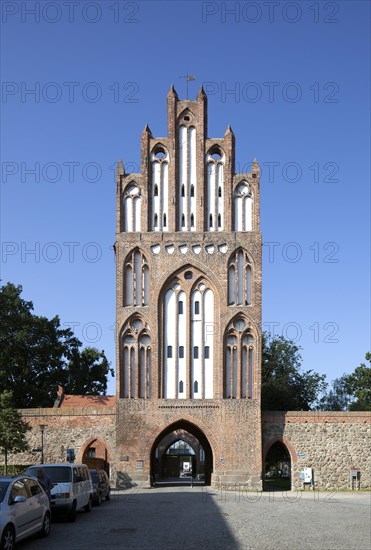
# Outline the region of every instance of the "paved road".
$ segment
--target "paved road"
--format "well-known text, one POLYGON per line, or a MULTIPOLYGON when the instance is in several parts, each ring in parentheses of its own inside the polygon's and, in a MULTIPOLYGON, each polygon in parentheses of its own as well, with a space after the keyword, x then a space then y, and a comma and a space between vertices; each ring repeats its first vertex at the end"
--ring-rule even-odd
POLYGON ((16 550, 99 550, 103 549, 172 550, 200 549, 219 550, 371 550, 370 511, 371 493, 319 493, 307 492, 303 494, 287 493, 221 493, 208 488, 168 487, 164 488, 128 491, 112 495, 111 502, 105 502, 90 513, 80 512, 75 523, 71 524, 61 521, 53 522, 51 536, 47 539, 33 538, 20 543, 16 550))

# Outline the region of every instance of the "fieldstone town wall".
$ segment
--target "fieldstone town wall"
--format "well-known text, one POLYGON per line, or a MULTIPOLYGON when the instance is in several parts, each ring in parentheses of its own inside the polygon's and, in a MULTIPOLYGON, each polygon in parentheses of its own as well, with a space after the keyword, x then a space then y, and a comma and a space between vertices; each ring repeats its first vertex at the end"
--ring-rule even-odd
MULTIPOLYGON (((77 462, 81 461, 86 450, 93 441, 106 447, 110 464, 112 482, 135 477, 135 461, 143 461, 143 470, 137 473, 137 482, 147 482, 150 468, 150 452, 156 438, 167 425, 168 420, 174 421, 174 408, 178 404, 166 402, 148 403, 141 413, 126 418, 125 407, 68 408, 30 409, 20 410, 23 416, 33 428, 29 435, 31 449, 40 446, 40 424, 46 424, 44 439, 44 454, 46 462, 65 462, 67 447, 74 447, 77 462), (140 449, 139 454, 131 455, 133 449, 140 449), (153 408, 161 407, 161 417, 153 408), (129 456, 129 461, 122 461, 124 455, 129 456), (152 422, 156 412, 156 425, 152 422), (147 428, 141 433, 143 425, 147 428)), ((274 442, 282 441, 290 452, 292 472, 292 489, 302 488, 300 473, 303 467, 313 467, 315 485, 318 489, 333 490, 349 489, 349 469, 358 468, 361 475, 360 488, 371 490, 371 464, 370 453, 371 431, 371 412, 290 412, 264 412, 262 416, 262 471, 267 452, 274 442)), ((260 445, 248 436, 247 421, 253 417, 252 410, 245 419, 236 401, 225 400, 225 407, 210 410, 202 406, 207 401, 198 404, 198 410, 192 412, 193 418, 206 436, 213 453, 213 483, 219 483, 222 478, 232 486, 234 480, 228 478, 228 463, 233 460, 242 466, 239 473, 255 474, 256 464, 251 472, 246 467, 251 445, 260 445), (236 415, 240 417, 236 423, 236 415)), ((10 454, 9 464, 36 464, 40 459, 40 453, 31 453, 10 454)), ((178 410, 179 418, 186 419, 184 408, 178 410)), ((187 403, 182 402, 182 407, 186 407, 187 403)), ((256 426, 250 432, 256 432, 256 426)))
MULTIPOLYGON (((77 462, 82 462, 84 451, 93 443, 95 447, 100 446, 107 449, 107 458, 111 465, 111 474, 114 479, 116 475, 115 447, 116 427, 116 409, 111 407, 83 408, 49 408, 27 409, 20 410, 23 417, 33 428, 27 435, 31 450, 40 447, 41 439, 41 432, 39 426, 43 423, 46 427, 44 433, 44 463, 66 462, 66 448, 74 448, 77 462)), ((40 463, 40 452, 29 452, 10 455, 8 460, 9 464, 21 464, 28 465, 40 463)))
POLYGON ((262 418, 263 450, 263 465, 270 446, 276 441, 282 441, 290 451, 291 461, 292 489, 302 488, 300 473, 303 467, 311 467, 314 471, 314 482, 317 489, 336 490, 350 489, 350 470, 358 467, 361 477, 359 486, 363 489, 371 489, 371 459, 370 454, 371 432, 371 412, 289 412, 264 412, 262 418))

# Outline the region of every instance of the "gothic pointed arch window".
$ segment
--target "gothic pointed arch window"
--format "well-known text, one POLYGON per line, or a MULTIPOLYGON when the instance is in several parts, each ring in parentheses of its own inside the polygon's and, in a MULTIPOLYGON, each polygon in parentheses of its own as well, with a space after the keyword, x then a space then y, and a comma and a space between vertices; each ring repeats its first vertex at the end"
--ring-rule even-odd
POLYGON ((124 263, 123 299, 123 306, 148 306, 149 279, 149 269, 147 260, 144 254, 139 249, 135 249, 129 253, 124 263))
POLYGON ((251 399, 255 396, 253 394, 254 374, 254 362, 255 350, 254 339, 251 328, 243 317, 238 317, 227 326, 225 337, 224 386, 224 398, 235 399, 251 399))
POLYGON ((140 189, 136 182, 131 182, 125 189, 123 194, 124 216, 124 232, 141 232, 141 206, 142 198, 140 189))
POLYGON ((235 305, 239 306, 244 305, 251 305, 252 301, 252 271, 250 262, 247 254, 243 249, 239 249, 234 252, 230 258, 228 266, 228 305, 235 305))
POLYGON ((163 342, 161 354, 163 363, 161 376, 162 386, 160 396, 169 399, 179 398, 208 399, 213 398, 214 326, 214 293, 208 281, 194 270, 189 268, 170 281, 165 288, 161 307, 163 323, 159 340, 163 342), (171 348, 171 354, 167 351, 171 348))
POLYGON ((196 142, 196 129, 194 125, 194 115, 187 109, 178 116, 178 148, 179 152, 178 175, 179 186, 178 189, 178 195, 179 199, 177 211, 178 211, 177 222, 178 230, 183 231, 195 231, 197 220, 196 198, 197 194, 197 165, 196 142))
POLYGON ((151 183, 152 195, 151 199, 152 203, 152 207, 151 230, 156 231, 167 231, 168 229, 166 221, 168 216, 169 190, 168 174, 169 160, 169 155, 165 147, 161 144, 156 144, 152 150, 151 157, 151 183))
POLYGON ((245 181, 241 181, 236 187, 234 193, 234 231, 253 231, 253 194, 250 185, 245 181))
POLYGON ((149 327, 145 323, 140 317, 134 315, 126 324, 122 333, 120 353, 120 398, 151 398, 151 339, 149 327))
POLYGON ((224 229, 224 212, 223 199, 224 189, 224 174, 225 156, 223 151, 218 145, 214 145, 208 152, 206 156, 207 176, 207 218, 208 222, 207 227, 207 231, 220 231, 224 229))

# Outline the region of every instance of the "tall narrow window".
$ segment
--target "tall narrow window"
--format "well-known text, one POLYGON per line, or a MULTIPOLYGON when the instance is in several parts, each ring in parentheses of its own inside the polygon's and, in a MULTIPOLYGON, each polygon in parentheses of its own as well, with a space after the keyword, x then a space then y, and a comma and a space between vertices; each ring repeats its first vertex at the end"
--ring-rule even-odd
POLYGON ((147 264, 143 264, 142 275, 142 305, 146 306, 147 304, 148 306, 148 297, 149 277, 149 269, 147 264))
POLYGON ((247 396, 250 400, 253 396, 253 366, 254 368, 253 361, 253 347, 254 346, 250 345, 248 351, 248 390, 247 388, 248 394, 247 396))
POLYGON ((168 358, 172 358, 172 346, 169 345, 167 348, 167 356, 168 358))
POLYGON ((123 305, 126 306, 144 306, 148 305, 149 277, 149 269, 147 261, 142 252, 136 249, 127 256, 124 264, 123 305))
POLYGON ((194 311, 196 315, 199 315, 200 313, 200 303, 199 301, 195 301, 195 306, 194 311))
POLYGON ((132 305, 133 301, 133 273, 132 266, 129 262, 125 265, 124 276, 124 301, 123 305, 128 306, 132 305))
POLYGON ((247 254, 242 249, 238 249, 230 258, 228 269, 228 305, 251 305, 252 301, 252 269, 247 254))
POLYGON ((179 358, 184 358, 184 346, 179 346, 179 358))
POLYGON ((196 139, 196 128, 192 125, 193 115, 190 113, 184 116, 184 112, 181 116, 182 123, 179 127, 178 140, 178 174, 179 188, 178 221, 178 229, 185 231, 195 230, 196 214, 194 218, 193 227, 191 224, 190 212, 196 212, 195 196, 197 184, 196 139))
POLYGON ((151 229, 156 231, 167 230, 166 218, 168 211, 168 172, 169 156, 162 144, 156 144, 151 154, 151 180, 152 192, 151 196, 152 202, 151 206, 153 223, 151 229))
POLYGON ((183 314, 183 301, 179 301, 178 304, 178 313, 179 315, 183 314))
POLYGON ((207 190, 206 195, 207 201, 208 223, 207 230, 214 231, 219 231, 223 230, 224 210, 224 205, 222 200, 224 184, 224 175, 225 155, 219 146, 215 145, 209 150, 206 156, 207 174, 207 190))
POLYGON ((194 358, 197 359, 198 359, 199 355, 199 350, 198 346, 194 346, 194 358))
POLYGON ((209 346, 205 346, 204 351, 204 357, 205 359, 209 359, 210 355, 210 350, 209 346))
POLYGON ((236 287, 235 274, 235 267, 233 263, 228 267, 228 305, 232 305, 235 304, 236 287))
POLYGON ((234 398, 233 391, 233 371, 234 357, 236 350, 237 339, 233 331, 230 331, 227 337, 226 346, 226 356, 224 374, 224 397, 229 398, 234 398))

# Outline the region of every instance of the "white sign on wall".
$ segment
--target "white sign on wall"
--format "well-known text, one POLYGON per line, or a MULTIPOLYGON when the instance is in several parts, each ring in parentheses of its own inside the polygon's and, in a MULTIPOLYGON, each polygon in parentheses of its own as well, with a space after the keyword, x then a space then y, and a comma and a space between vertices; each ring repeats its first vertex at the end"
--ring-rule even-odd
POLYGON ((301 479, 302 479, 304 483, 308 483, 312 484, 313 476, 312 472, 312 468, 306 467, 304 467, 301 472, 301 479))

